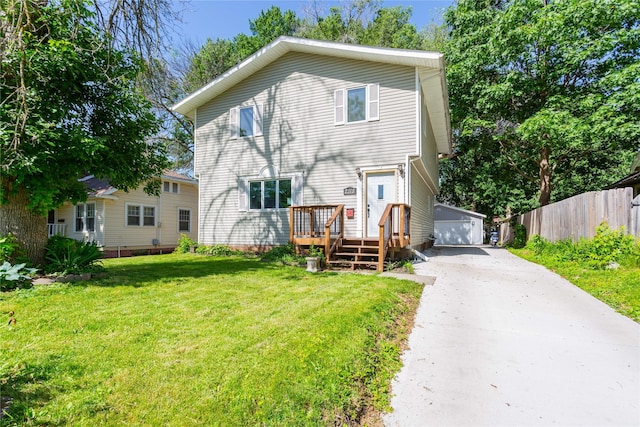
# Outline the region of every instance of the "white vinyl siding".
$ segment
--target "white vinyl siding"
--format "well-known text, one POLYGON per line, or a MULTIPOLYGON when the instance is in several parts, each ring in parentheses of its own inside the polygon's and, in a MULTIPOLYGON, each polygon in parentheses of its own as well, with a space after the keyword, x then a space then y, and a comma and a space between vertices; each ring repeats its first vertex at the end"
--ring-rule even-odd
MULTIPOLYGON (((289 209, 274 209, 255 213, 249 210, 247 178, 256 176, 261 167, 272 164, 282 173, 295 171, 303 173, 292 178, 292 205, 313 204, 345 204, 345 208, 357 208, 358 195, 344 195, 344 188, 359 186, 355 167, 406 163, 407 155, 416 154, 416 103, 407 101, 415 98, 415 71, 410 67, 331 58, 319 55, 291 52, 199 108, 195 132, 197 162, 195 172, 200 184, 199 236, 202 244, 259 245, 288 243, 289 234, 289 209), (369 116, 373 119, 376 109, 380 120, 345 126, 334 126, 344 114, 336 112, 336 92, 358 87, 369 87, 369 116), (226 142, 233 107, 264 104, 263 138, 238 138, 231 143, 226 142)), ((345 220, 345 234, 355 236, 359 226, 356 220, 345 220)), ((355 217, 362 218, 362 212, 357 212, 355 217)))

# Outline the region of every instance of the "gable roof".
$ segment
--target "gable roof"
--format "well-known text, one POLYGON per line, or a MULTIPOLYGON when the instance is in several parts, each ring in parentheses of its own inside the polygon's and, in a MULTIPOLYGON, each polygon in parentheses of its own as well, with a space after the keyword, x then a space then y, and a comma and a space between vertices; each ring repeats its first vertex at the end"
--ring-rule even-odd
POLYGON ((444 56, 437 52, 376 47, 322 41, 283 36, 263 48, 171 107, 175 111, 193 119, 197 108, 203 105, 289 52, 298 52, 342 58, 415 67, 418 71, 425 96, 425 102, 432 118, 432 125, 439 153, 451 153, 451 135, 449 115, 448 94, 445 76, 445 67, 444 56))
MULTIPOLYGON (((77 180, 83 183, 87 188, 88 197, 97 198, 104 198, 117 200, 117 196, 112 195, 119 190, 112 186, 107 179, 101 179, 97 178, 92 175, 89 175, 77 180)), ((197 180, 171 170, 165 170, 161 178, 166 179, 170 179, 190 183, 197 184, 197 180)))
POLYGON ((435 207, 439 207, 452 210, 453 211, 473 216, 481 217, 482 218, 486 218, 486 215, 484 214, 449 205, 442 203, 437 202, 434 205, 435 207))

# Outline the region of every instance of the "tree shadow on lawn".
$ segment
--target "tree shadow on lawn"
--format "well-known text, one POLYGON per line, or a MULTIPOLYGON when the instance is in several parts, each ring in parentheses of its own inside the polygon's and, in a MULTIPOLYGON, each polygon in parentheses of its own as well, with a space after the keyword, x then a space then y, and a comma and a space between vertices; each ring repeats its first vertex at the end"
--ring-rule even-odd
POLYGON ((55 375, 63 370, 66 374, 74 376, 81 374, 81 367, 63 362, 61 367, 62 356, 51 355, 41 363, 24 363, 19 369, 0 377, 0 398, 3 402, 2 408, 4 413, 0 414, 0 425, 10 425, 34 422, 38 425, 65 425, 64 421, 53 423, 38 419, 39 409, 55 398, 55 394, 64 392, 64 385, 60 384, 56 385, 55 375))
MULTIPOLYGON (((154 281, 174 281, 178 284, 182 281, 189 279, 195 279, 215 275, 226 275, 245 274, 251 272, 264 272, 282 269, 283 265, 279 263, 263 261, 258 258, 240 256, 222 257, 214 257, 195 255, 187 259, 183 258, 177 259, 173 257, 161 259, 162 255, 156 255, 143 258, 139 263, 121 265, 105 266, 108 277, 98 280, 75 282, 73 286, 100 286, 104 287, 121 286, 143 287, 154 281)), ((305 270, 301 267, 301 271, 305 270)))

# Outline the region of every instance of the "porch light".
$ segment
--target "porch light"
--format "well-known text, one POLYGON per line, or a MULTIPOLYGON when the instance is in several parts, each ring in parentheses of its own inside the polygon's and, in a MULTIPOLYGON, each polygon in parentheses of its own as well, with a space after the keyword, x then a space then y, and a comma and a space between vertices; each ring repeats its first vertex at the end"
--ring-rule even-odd
POLYGON ((398 171, 400 176, 403 177, 404 177, 404 172, 405 172, 404 168, 404 164, 399 164, 398 167, 398 171))
POLYGON ((358 166, 356 169, 356 173, 358 177, 358 178, 362 178, 362 172, 360 168, 358 166))

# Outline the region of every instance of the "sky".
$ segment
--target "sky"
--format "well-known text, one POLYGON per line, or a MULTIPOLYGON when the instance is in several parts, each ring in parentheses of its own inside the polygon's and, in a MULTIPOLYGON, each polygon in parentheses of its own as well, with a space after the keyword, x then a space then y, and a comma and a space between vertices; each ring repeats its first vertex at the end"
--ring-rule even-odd
MULTIPOLYGON (((309 0, 268 1, 246 0, 192 0, 188 2, 176 1, 174 3, 176 10, 182 10, 183 16, 183 24, 177 24, 180 38, 188 40, 198 46, 202 45, 209 37, 213 40, 219 38, 230 39, 240 33, 250 34, 249 21, 257 18, 262 10, 267 10, 273 5, 277 6, 282 10, 293 10, 298 17, 305 17, 304 8, 309 4, 309 0)), ((406 7, 411 6, 413 13, 411 22, 420 30, 431 23, 441 23, 444 10, 453 3, 453 0, 384 0, 381 6, 386 7, 402 6, 406 7)), ((338 5, 342 2, 336 1, 317 0, 316 2, 328 13, 329 7, 338 5)))

